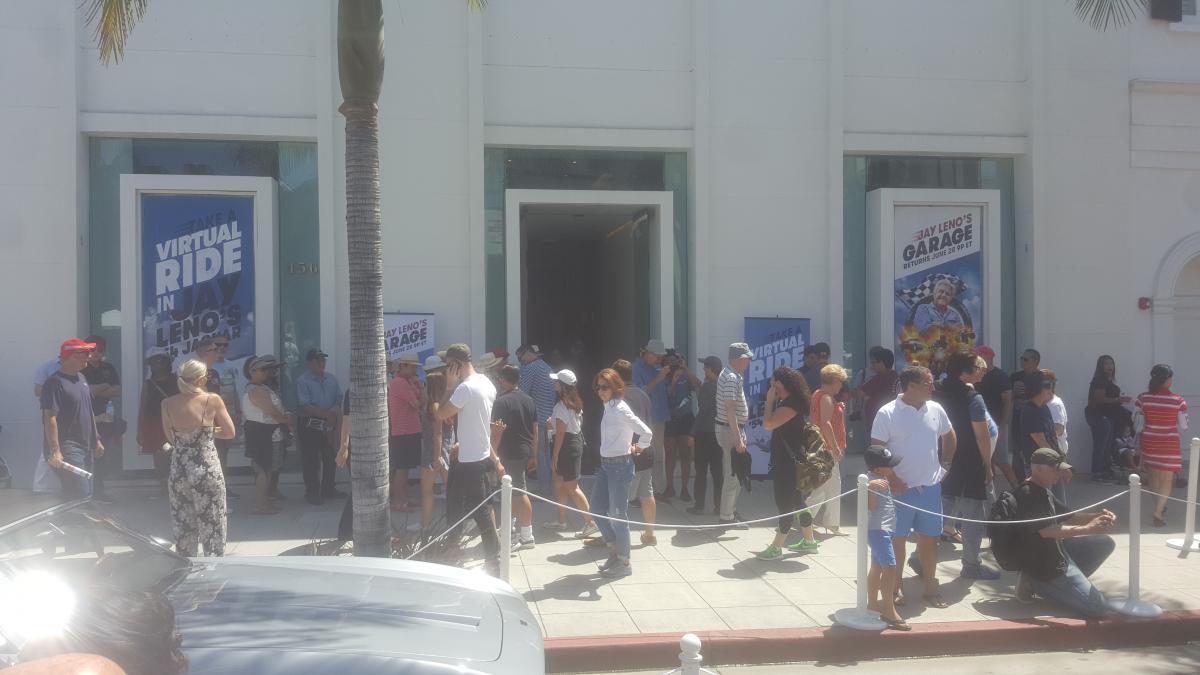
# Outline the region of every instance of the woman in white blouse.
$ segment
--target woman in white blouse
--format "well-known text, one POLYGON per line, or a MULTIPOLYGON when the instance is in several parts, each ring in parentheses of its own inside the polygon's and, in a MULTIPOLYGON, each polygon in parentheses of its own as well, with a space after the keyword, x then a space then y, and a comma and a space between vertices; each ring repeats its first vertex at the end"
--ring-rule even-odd
MULTIPOLYGON (((582 402, 577 390, 577 377, 571 370, 562 370, 548 376, 555 381, 555 391, 557 399, 550 421, 553 437, 551 465, 558 479, 555 483, 557 501, 561 504, 570 499, 581 511, 590 512, 590 505, 578 483, 580 475, 583 449, 582 424, 582 402)), ((566 508, 558 507, 558 521, 546 523, 545 528, 560 531, 568 529, 566 508)), ((585 516, 584 527, 575 535, 580 538, 591 537, 600 531, 591 516, 585 516)))
MULTIPOLYGON (((623 521, 628 520, 629 489, 635 473, 633 455, 649 448, 652 440, 652 430, 637 417, 623 400, 625 384, 615 371, 610 368, 599 371, 592 386, 603 405, 604 412, 601 424, 600 466, 591 498, 591 512, 596 515, 609 517, 623 521), (638 438, 634 444, 635 434, 638 438)), ((630 562, 630 536, 628 523, 599 518, 597 524, 610 553, 608 559, 600 567, 600 574, 607 577, 623 577, 632 574, 630 562)))

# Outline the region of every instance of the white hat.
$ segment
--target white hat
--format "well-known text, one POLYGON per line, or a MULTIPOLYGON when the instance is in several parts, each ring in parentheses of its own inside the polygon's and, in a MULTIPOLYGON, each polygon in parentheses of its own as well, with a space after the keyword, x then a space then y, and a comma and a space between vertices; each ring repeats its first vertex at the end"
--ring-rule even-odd
POLYGON ((666 349, 662 339, 650 339, 642 351, 659 355, 662 355, 666 354, 666 349))
POLYGON ((426 372, 430 372, 447 367, 446 364, 437 354, 433 354, 426 358, 423 368, 426 372))
POLYGON ((405 352, 400 355, 396 361, 399 364, 420 366, 421 362, 417 353, 413 352, 405 352))
POLYGON ((569 386, 575 386, 578 381, 576 375, 570 370, 565 369, 555 373, 551 373, 549 376, 550 379, 559 381, 569 386))

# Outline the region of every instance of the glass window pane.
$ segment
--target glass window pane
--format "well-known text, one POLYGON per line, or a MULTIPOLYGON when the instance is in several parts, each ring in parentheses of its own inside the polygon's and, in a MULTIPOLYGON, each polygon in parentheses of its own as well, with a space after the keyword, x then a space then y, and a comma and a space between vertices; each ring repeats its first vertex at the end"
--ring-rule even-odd
POLYGON ((279 297, 281 349, 280 357, 286 365, 281 372, 283 398, 286 405, 296 410, 294 379, 306 368, 301 356, 319 344, 321 324, 320 287, 320 267, 317 148, 315 143, 279 143, 278 148, 279 185, 278 196, 279 297))
MULTIPOLYGON (((132 144, 130 139, 112 138, 92 138, 89 142, 89 232, 88 238, 90 323, 93 332, 104 336, 109 344, 107 357, 119 370, 121 366, 121 351, 119 347, 122 333, 120 268, 121 264, 120 233, 120 175, 132 172, 132 144)), ((120 413, 120 400, 116 404, 120 413)), ((128 317, 133 322, 138 317, 128 317)))
POLYGON ((181 139, 134 139, 133 144, 133 173, 184 175, 224 175, 278 177, 279 166, 277 144, 272 142, 220 141, 181 139))

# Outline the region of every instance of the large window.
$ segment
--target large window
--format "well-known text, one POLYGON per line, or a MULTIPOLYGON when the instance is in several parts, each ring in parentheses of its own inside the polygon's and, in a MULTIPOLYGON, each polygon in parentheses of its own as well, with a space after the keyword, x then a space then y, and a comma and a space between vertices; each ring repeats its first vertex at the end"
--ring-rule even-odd
POLYGON ((686 153, 670 153, 580 150, 552 150, 489 148, 485 150, 486 340, 487 345, 501 345, 506 341, 506 313, 505 189, 621 190, 671 191, 674 196, 674 268, 675 346, 686 354, 689 346, 690 288, 689 253, 690 246, 687 189, 688 179, 686 153))
POLYGON ((857 372, 867 366, 866 352, 872 345, 867 343, 867 252, 866 193, 879 188, 917 188, 998 189, 1001 194, 1001 345, 993 345, 1003 364, 1015 364, 1015 332, 1016 328, 1014 259, 1015 253, 1015 232, 1013 160, 1005 158, 992 158, 873 156, 847 156, 844 160, 844 203, 843 240, 845 263, 843 270, 844 298, 843 333, 847 367, 857 372))
MULTIPOLYGON (((136 326, 136 317, 121 317, 120 266, 134 261, 122 261, 120 245, 120 175, 132 173, 143 174, 246 176, 272 177, 278 181, 279 314, 280 358, 286 361, 285 379, 297 374, 304 366, 300 355, 318 344, 320 335, 319 246, 317 152, 316 143, 188 140, 180 139, 91 138, 89 146, 89 274, 90 320, 93 331, 106 337, 109 343, 109 357, 120 370, 122 324, 136 326)), ((294 399, 294 387, 283 386, 285 397, 294 399)), ((125 419, 132 420, 132 411, 124 412, 125 419)))

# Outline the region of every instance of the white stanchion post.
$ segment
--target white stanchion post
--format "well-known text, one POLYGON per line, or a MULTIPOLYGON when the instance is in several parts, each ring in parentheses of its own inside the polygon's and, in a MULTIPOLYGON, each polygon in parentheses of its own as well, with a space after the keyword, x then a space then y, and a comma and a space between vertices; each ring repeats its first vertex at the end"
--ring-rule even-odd
POLYGON ((1141 518, 1141 483, 1139 474, 1131 474, 1129 478, 1129 494, 1130 498, 1129 517, 1130 522, 1129 547, 1129 568, 1128 597, 1122 600, 1115 598, 1108 600, 1111 609, 1123 615, 1140 618, 1156 618, 1162 614, 1162 609, 1153 603, 1140 601, 1140 540, 1141 518))
POLYGON ((857 484, 857 600, 856 607, 837 610, 834 615, 835 622, 845 627, 867 631, 883 631, 887 626, 878 613, 867 609, 868 597, 868 534, 869 520, 868 497, 868 477, 864 474, 859 474, 857 484))
POLYGON ((501 480, 501 511, 498 525, 500 542, 499 568, 501 579, 508 583, 510 579, 510 574, 512 547, 512 476, 505 474, 501 480))
POLYGON ((680 655, 679 653, 680 666, 677 672, 681 675, 700 675, 702 659, 701 652, 701 641, 695 634, 689 633, 683 636, 680 640, 680 655))
POLYGON ((1190 454, 1188 471, 1187 504, 1185 508, 1185 534, 1183 538, 1175 538, 1167 540, 1167 546, 1174 549, 1190 552, 1200 552, 1200 542, 1195 539, 1195 529, 1197 494, 1200 481, 1200 438, 1192 438, 1190 445, 1190 454))

